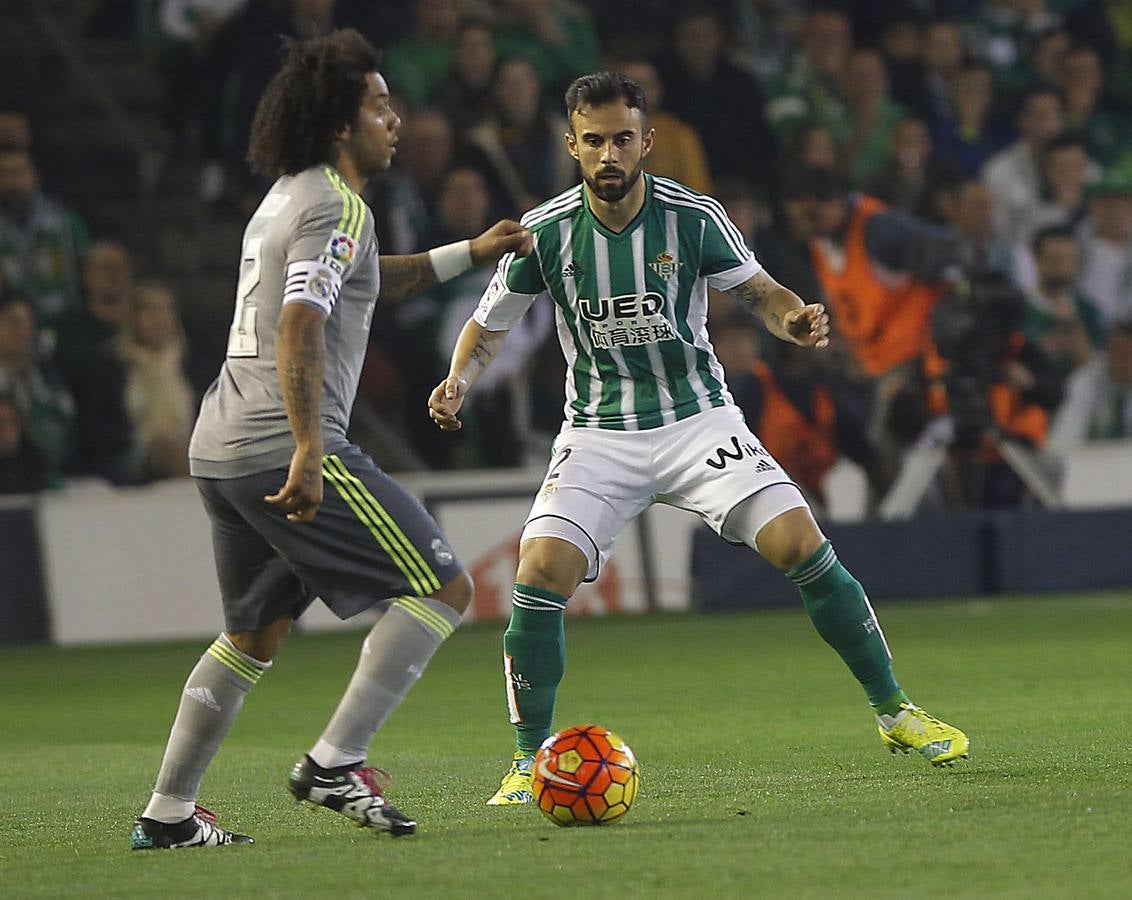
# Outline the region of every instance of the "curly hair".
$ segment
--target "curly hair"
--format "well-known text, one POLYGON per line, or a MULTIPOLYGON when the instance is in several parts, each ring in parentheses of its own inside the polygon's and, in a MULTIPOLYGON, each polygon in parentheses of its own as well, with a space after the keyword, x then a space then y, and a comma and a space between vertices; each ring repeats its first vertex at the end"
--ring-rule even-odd
POLYGON ((247 159, 255 172, 273 178, 286 174, 295 174, 317 163, 330 161, 335 136, 342 128, 354 124, 367 87, 365 76, 378 68, 381 54, 355 29, 340 29, 328 35, 303 41, 284 38, 283 66, 274 76, 261 97, 253 121, 247 159))

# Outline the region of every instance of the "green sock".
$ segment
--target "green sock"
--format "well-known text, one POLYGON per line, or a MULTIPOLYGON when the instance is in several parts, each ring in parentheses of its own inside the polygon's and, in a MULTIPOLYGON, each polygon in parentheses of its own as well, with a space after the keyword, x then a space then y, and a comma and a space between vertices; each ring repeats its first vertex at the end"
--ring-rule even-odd
POLYGON ((799 587, 806 610, 818 632, 829 645, 834 648, 864 688, 870 703, 878 714, 894 714, 907 698, 894 678, 890 654, 881 629, 862 586, 840 563, 830 542, 826 541, 810 558, 785 574, 799 587))
POLYGON ((564 673, 565 657, 564 609, 568 598, 547 590, 516 583, 514 588, 512 614, 509 625, 504 635, 504 664, 510 720, 516 731, 517 750, 525 755, 534 753, 545 739, 550 736, 557 689, 564 673))

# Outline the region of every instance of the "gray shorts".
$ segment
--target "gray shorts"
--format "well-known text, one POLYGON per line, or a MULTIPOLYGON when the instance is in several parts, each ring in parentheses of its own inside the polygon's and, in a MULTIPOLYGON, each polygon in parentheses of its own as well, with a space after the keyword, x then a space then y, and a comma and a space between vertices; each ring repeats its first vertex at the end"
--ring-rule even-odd
POLYGON ((262 499, 277 492, 287 478, 286 468, 230 479, 195 478, 211 523, 214 553, 227 631, 260 630, 285 615, 296 617, 317 597, 343 620, 392 597, 431 595, 464 571, 434 520, 421 504, 354 446, 324 457, 324 501, 311 523, 289 523, 283 511, 262 499))

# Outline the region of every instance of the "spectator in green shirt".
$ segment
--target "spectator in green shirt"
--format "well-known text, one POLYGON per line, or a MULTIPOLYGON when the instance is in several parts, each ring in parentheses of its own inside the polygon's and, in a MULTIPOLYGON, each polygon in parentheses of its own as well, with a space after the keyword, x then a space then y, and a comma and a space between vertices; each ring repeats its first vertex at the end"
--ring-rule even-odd
POLYGON ((5 285, 31 299, 37 317, 42 324, 54 324, 67 310, 79 307, 79 266, 88 243, 87 231, 80 218, 56 199, 42 193, 38 172, 28 150, 16 147, 0 148, 0 267, 5 285))
POLYGON ((460 16, 455 0, 414 0, 412 7, 416 27, 411 34, 395 43, 388 49, 382 69, 391 86, 414 107, 422 105, 447 75, 452 61, 453 47, 460 22, 460 16))
POLYGON ((589 16, 581 9, 559 0, 505 0, 506 16, 496 34, 496 43, 501 58, 521 56, 531 63, 543 87, 543 103, 557 111, 560 106, 563 92, 573 78, 600 68, 600 53, 598 37, 589 16))

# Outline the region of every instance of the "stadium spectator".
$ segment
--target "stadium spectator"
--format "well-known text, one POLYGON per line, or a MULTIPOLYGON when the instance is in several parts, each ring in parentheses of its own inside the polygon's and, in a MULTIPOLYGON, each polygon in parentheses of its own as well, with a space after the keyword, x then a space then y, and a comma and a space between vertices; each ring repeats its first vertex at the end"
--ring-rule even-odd
POLYGON ((966 62, 966 51, 962 25, 954 19, 939 19, 929 23, 924 30, 923 53, 924 71, 919 93, 924 99, 919 111, 931 122, 941 122, 954 112, 952 83, 966 62))
POLYGON ((187 347, 173 292, 169 285, 159 280, 139 283, 115 348, 124 376, 123 403, 133 433, 132 457, 134 479, 142 482, 188 474, 188 445, 196 404, 192 388, 186 375, 187 347))
POLYGON ((1042 190, 1039 198, 1019 209, 1021 237, 1027 242, 1041 229, 1050 225, 1074 226, 1084 217, 1086 187, 1096 171, 1095 163, 1090 160, 1083 139, 1073 134, 1067 133, 1050 142, 1042 151, 1040 169, 1042 190))
POLYGON ((781 167, 785 173, 798 168, 818 168, 833 171, 839 169, 839 152, 836 138, 828 126, 820 121, 804 121, 799 122, 789 137, 780 158, 781 167))
POLYGON ((1094 301, 1106 325, 1115 321, 1132 318, 1132 177, 1113 171, 1087 189, 1086 216, 1080 230, 1082 261, 1078 285, 1083 294, 1094 301))
POLYGON ((834 325, 849 346, 861 376, 868 381, 878 379, 919 355, 927 336, 929 315, 939 292, 931 283, 938 280, 944 266, 954 261, 956 249, 954 237, 939 228, 903 212, 889 209, 881 201, 863 194, 849 194, 838 177, 819 169, 796 173, 787 190, 787 196, 802 205, 802 214, 810 226, 809 249, 834 325))
POLYGON ((576 168, 565 147, 563 137, 568 125, 560 114, 544 113, 540 107, 540 83, 535 69, 525 57, 516 56, 504 60, 499 67, 493 89, 493 112, 488 120, 467 133, 471 161, 483 171, 488 180, 497 215, 513 215, 564 190, 575 176, 576 168))
POLYGON ((861 47, 852 53, 846 66, 842 91, 850 118, 850 132, 844 147, 844 170, 856 186, 868 182, 885 165, 896 124, 904 116, 904 111, 893 102, 890 95, 888 74, 883 57, 875 50, 861 47))
POLYGON ((848 111, 841 93, 844 75, 853 47, 853 38, 850 18, 845 11, 830 4, 819 4, 805 16, 801 24, 797 52, 791 55, 788 67, 767 81, 766 118, 781 139, 789 134, 800 120, 820 121, 830 129, 839 143, 848 139, 850 128, 848 111))
POLYGON ((560 108, 562 93, 573 77, 599 68, 600 59, 599 40, 589 15, 582 9, 566 0, 503 0, 504 17, 495 35, 501 58, 518 56, 527 60, 533 67, 543 92, 542 99, 546 106, 556 111, 560 108))
MULTIPOLYGON (((512 467, 523 464, 530 431, 529 392, 524 382, 531 366, 537 364, 536 355, 552 331, 553 312, 550 303, 539 303, 510 331, 491 367, 477 383, 477 393, 470 398, 467 406, 470 429, 461 463, 466 466, 512 467)), ((490 271, 469 272, 438 287, 433 293, 437 308, 436 326, 428 334, 428 352, 435 352, 440 363, 434 383, 445 376, 448 354, 464 324, 474 311, 492 275, 490 271)), ((441 204, 440 227, 434 238, 438 241, 458 240, 480 233, 490 218, 489 196, 485 182, 473 168, 456 168, 446 178, 441 204)), ((430 420, 420 416, 421 425, 436 431, 430 420)))
POLYGON ((998 119, 994 109, 994 86, 990 68, 977 62, 963 66, 950 81, 951 99, 949 111, 937 120, 934 137, 937 158, 941 164, 954 169, 965 175, 977 175, 992 155, 1008 143, 1009 134, 998 119))
POLYGON ((664 89, 655 65, 646 58, 624 60, 616 68, 642 86, 649 106, 648 113, 649 124, 661 139, 656 141, 646 161, 645 167, 648 172, 675 180, 700 193, 711 193, 712 179, 703 143, 695 128, 664 108, 664 89))
POLYGON ((1049 447, 1056 452, 1066 452, 1086 440, 1132 439, 1132 319, 1116 322, 1109 333, 1104 353, 1077 370, 1068 381, 1066 399, 1055 416, 1050 428, 1049 447))
POLYGON ((1040 160, 1045 147, 1064 131, 1064 107, 1062 98, 1054 87, 1036 86, 1027 91, 1020 100, 1017 115, 1018 139, 988 159, 982 173, 994 196, 1001 232, 1014 242, 1028 240, 1024 232, 1023 212, 1041 200, 1040 160))
POLYGON ((938 180, 931 189, 928 206, 934 210, 933 220, 952 228, 957 237, 959 260, 968 271, 981 272, 996 272, 1010 278, 1014 271, 1014 246, 999 233, 996 227, 993 196, 985 183, 975 177, 957 177, 938 180))
POLYGON ((48 487, 48 474, 44 457, 32 443, 25 432, 22 412, 14 399, 8 395, 0 394, 0 495, 35 493, 48 487))
POLYGON ((0 266, 3 270, 3 281, 12 290, 19 291, 33 303, 37 318, 43 325, 52 325, 67 311, 77 307, 79 295, 79 265, 88 243, 87 231, 79 216, 56 199, 43 193, 40 188, 40 177, 29 151, 16 147, 0 148, 0 266))
POLYGON ((1112 109, 1106 102, 1104 96, 1104 71, 1100 56, 1089 46, 1075 46, 1067 52, 1061 62, 1058 82, 1065 101, 1066 126, 1083 136, 1089 155, 1102 166, 1114 165, 1132 145, 1132 127, 1127 110, 1119 111, 1112 109))
POLYGON ((914 213, 921 209, 927 190, 935 171, 931 134, 925 122, 917 117, 907 116, 895 122, 887 148, 887 156, 883 165, 864 185, 865 191, 893 207, 914 213))
POLYGON ((83 260, 83 305, 70 312, 59 324, 54 360, 74 391, 81 388, 89 362, 100 347, 115 337, 124 323, 133 292, 133 268, 128 250, 119 241, 99 240, 92 245, 83 260))
POLYGON ((773 168, 777 140, 764 119, 764 102, 761 89, 753 77, 724 58, 725 33, 717 13, 709 6, 689 3, 680 7, 674 27, 671 51, 658 62, 664 92, 665 108, 695 128, 703 141, 712 176, 736 175, 759 185, 767 183, 773 168))
POLYGON ((123 401, 123 376, 115 352, 115 343, 126 321, 134 293, 132 266, 128 250, 119 242, 103 240, 92 245, 83 265, 84 307, 72 312, 60 323, 55 360, 75 399, 76 421, 76 450, 74 468, 77 474, 99 476, 116 483, 131 483, 133 479, 131 450, 132 432, 123 401))
POLYGON ((37 351, 37 333, 34 307, 28 299, 13 291, 0 296, 0 393, 10 398, 18 406, 28 439, 42 457, 49 479, 55 480, 69 460, 73 449, 74 404, 58 372, 40 362, 37 351))
POLYGON ((418 107, 424 103, 447 75, 453 56, 453 50, 460 21, 460 15, 456 0, 412 0, 411 7, 414 28, 412 32, 390 46, 385 54, 384 68, 391 88, 403 95, 412 107, 418 107))
POLYGON ((1027 306, 1024 330, 1027 337, 1037 343, 1065 377, 1092 359, 1097 349, 1103 345, 1104 328, 1100 314, 1092 302, 1080 294, 1076 287, 1080 272, 1080 250, 1074 232, 1066 226, 1052 225, 1038 231, 1031 242, 1038 278, 1035 287, 1026 293, 1027 306))
POLYGON ((433 91, 428 103, 444 113, 458 137, 487 118, 491 109, 491 94, 498 57, 493 28, 482 19, 467 18, 462 21, 456 33, 450 70, 433 91))
POLYGON ((1029 63, 1030 79, 1037 82, 1052 83, 1060 82, 1062 75, 1062 65, 1065 55, 1073 45, 1073 38, 1068 32, 1060 28, 1048 30, 1035 38, 1029 63))

